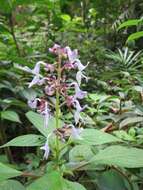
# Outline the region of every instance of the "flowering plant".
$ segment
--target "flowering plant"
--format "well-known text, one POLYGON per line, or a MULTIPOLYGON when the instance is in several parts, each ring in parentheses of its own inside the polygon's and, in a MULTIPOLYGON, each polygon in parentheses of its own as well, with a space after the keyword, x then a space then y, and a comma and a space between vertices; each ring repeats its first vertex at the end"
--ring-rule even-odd
POLYGON ((56 44, 51 48, 49 48, 50 53, 56 56, 56 61, 52 64, 46 63, 42 61, 37 62, 33 70, 26 66, 24 67, 17 65, 17 68, 21 69, 33 75, 33 79, 29 84, 29 88, 36 86, 36 85, 43 89, 44 94, 40 97, 35 97, 35 96, 28 100, 28 104, 32 109, 36 109, 44 118, 44 126, 42 127, 48 128, 50 116, 55 116, 56 124, 56 130, 53 129, 53 132, 48 135, 44 146, 40 148, 45 151, 44 156, 45 159, 48 159, 50 151, 49 143, 49 139, 52 134, 56 134, 56 140, 57 158, 60 152, 59 147, 59 140, 65 143, 65 136, 63 135, 59 137, 58 132, 64 129, 65 131, 70 129, 70 133, 69 136, 73 139, 80 139, 80 133, 83 128, 77 127, 79 124, 85 122, 80 113, 87 107, 85 106, 81 106, 79 100, 83 99, 87 94, 87 92, 80 89, 82 79, 88 80, 84 73, 84 69, 88 66, 84 66, 80 61, 78 57, 78 50, 71 50, 69 46, 62 48, 60 45, 56 44), (74 122, 69 124, 64 123, 61 129, 59 122, 61 119, 61 112, 66 106, 69 111, 73 114, 74 122), (69 77, 68 73, 75 70, 76 72, 75 80, 69 77), (41 74, 42 66, 44 69, 44 74, 41 74), (50 99, 54 99, 56 101, 51 102, 50 99))

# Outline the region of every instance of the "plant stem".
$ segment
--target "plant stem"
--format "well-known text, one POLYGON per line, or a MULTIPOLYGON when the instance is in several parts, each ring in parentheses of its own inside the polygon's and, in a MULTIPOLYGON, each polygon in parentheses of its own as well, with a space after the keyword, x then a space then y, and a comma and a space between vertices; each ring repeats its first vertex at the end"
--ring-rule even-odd
POLYGON ((58 60, 58 64, 57 77, 57 81, 56 96, 56 128, 59 128, 59 119, 60 105, 60 98, 59 89, 60 85, 61 73, 61 57, 59 54, 58 60))
MULTIPOLYGON (((56 115, 55 113, 56 121, 56 127, 58 130, 59 126, 59 119, 60 115, 59 117, 60 111, 60 96, 59 91, 60 87, 61 73, 61 55, 58 56, 58 61, 57 65, 58 63, 57 74, 57 81, 56 96, 56 115)), ((59 151, 60 153, 59 147, 59 143, 58 136, 56 136, 56 155, 57 165, 59 169, 59 151)))

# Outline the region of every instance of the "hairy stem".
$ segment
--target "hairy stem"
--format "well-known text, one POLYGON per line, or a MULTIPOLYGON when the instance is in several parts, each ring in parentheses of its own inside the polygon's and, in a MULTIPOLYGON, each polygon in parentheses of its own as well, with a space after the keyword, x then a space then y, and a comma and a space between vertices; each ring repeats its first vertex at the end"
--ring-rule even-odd
MULTIPOLYGON (((57 65, 58 63, 57 72, 57 81, 56 96, 56 115, 55 113, 56 121, 56 126, 57 130, 59 128, 59 124, 60 110, 60 95, 59 91, 60 87, 61 73, 61 55, 58 56, 58 61, 57 65)), ((59 162, 59 152, 60 152, 59 148, 59 144, 58 135, 56 138, 56 154, 57 166, 59 162)))
POLYGON ((59 54, 58 60, 58 64, 57 77, 57 81, 56 96, 56 128, 59 128, 59 120, 60 106, 60 97, 59 90, 60 86, 61 72, 61 57, 59 54))

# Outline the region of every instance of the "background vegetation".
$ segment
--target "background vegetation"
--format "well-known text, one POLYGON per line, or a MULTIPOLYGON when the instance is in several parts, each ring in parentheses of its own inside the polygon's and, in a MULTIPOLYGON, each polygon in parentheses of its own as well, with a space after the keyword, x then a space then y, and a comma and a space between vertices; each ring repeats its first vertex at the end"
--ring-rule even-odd
MULTIPOLYGON (((0 0, 0 106, 1 111, 0 140, 0 145, 6 145, 1 147, 0 152, 0 190, 51 190, 61 190, 61 177, 58 172, 54 171, 52 161, 46 162, 43 158, 43 154, 39 147, 43 142, 43 138, 38 131, 41 124, 41 118, 28 107, 27 100, 35 94, 43 93, 36 88, 32 89, 27 89, 27 82, 31 80, 31 76, 17 69, 15 63, 33 68, 36 62, 40 61, 51 62, 55 60, 48 50, 55 42, 64 46, 69 46, 73 49, 78 49, 80 54, 80 59, 84 65, 89 64, 86 72, 89 78, 88 82, 81 86, 89 93, 84 102, 89 106, 83 115, 86 119, 84 127, 94 131, 87 132, 84 143, 79 144, 74 147, 70 146, 68 157, 70 163, 77 162, 75 170, 73 171, 63 163, 62 167, 64 179, 69 180, 67 185, 64 184, 64 190, 85 190, 83 189, 92 190, 143 190, 143 124, 143 59, 142 50, 143 46, 142 39, 143 34, 142 27, 142 20, 143 2, 140 0, 79 0, 0 0), (37 135, 26 138, 9 141, 19 136, 28 134, 33 134, 37 135), (88 161, 93 158, 92 164, 88 165, 81 165, 82 162, 88 161)), ((64 120, 71 120, 65 109, 64 120)), ((64 161, 68 159, 65 155, 64 161)))

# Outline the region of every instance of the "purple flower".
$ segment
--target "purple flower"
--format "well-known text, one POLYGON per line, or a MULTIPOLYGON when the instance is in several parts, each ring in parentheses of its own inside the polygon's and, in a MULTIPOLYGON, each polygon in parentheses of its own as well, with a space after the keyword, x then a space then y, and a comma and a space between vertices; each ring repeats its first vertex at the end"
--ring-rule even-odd
POLYGON ((71 47, 66 46, 68 47, 65 47, 65 50, 67 54, 68 58, 71 64, 72 63, 73 64, 76 60, 78 56, 78 51, 76 49, 72 51, 70 48, 71 47))
POLYGON ((41 112, 41 113, 44 117, 44 127, 47 128, 48 126, 50 115, 50 111, 48 107, 48 103, 46 102, 45 101, 45 106, 44 111, 41 112))
POLYGON ((34 68, 32 69, 26 66, 23 67, 17 64, 15 64, 15 67, 19 69, 27 72, 35 75, 39 75, 40 71, 40 65, 43 64, 41 65, 45 65, 47 64, 42 61, 40 61, 36 63, 34 68))
POLYGON ((39 83, 40 81, 40 77, 37 75, 35 75, 31 82, 29 84, 28 88, 30 88, 34 85, 39 83))
POLYGON ((85 78, 87 83, 88 78, 81 72, 81 71, 78 71, 76 75, 76 79, 80 87, 82 78, 85 78))
POLYGON ((37 104, 39 99, 37 98, 33 98, 35 99, 28 100, 28 104, 30 108, 34 109, 37 108, 37 104))
POLYGON ((49 52, 56 54, 58 54, 60 49, 61 49, 61 46, 57 44, 53 44, 55 45, 51 48, 49 48, 49 52))
POLYGON ((54 85, 50 85, 52 86, 46 86, 45 89, 45 93, 50 96, 54 95, 55 91, 54 85))
POLYGON ((37 62, 33 70, 32 69, 32 74, 37 75, 39 75, 40 71, 40 65, 42 64, 46 64, 44 62, 40 61, 38 62, 37 62))
POLYGON ((77 66, 79 71, 83 71, 88 65, 89 63, 85 66, 83 65, 79 59, 76 59, 75 64, 76 68, 77 66))
POLYGON ((41 86, 42 85, 45 83, 45 79, 47 78, 41 78, 43 79, 38 79, 40 80, 36 83, 41 86))
POLYGON ((79 99, 83 99, 87 94, 87 92, 86 91, 82 91, 79 87, 78 83, 74 82, 73 83, 72 82, 70 86, 74 85, 75 89, 75 93, 74 98, 77 99, 78 98, 79 99))
POLYGON ((68 125, 71 126, 72 130, 71 133, 71 137, 74 139, 82 139, 80 135, 83 129, 84 128, 75 128, 75 126, 73 125, 68 125))
POLYGON ((39 149, 46 151, 44 153, 44 159, 46 159, 47 160, 49 156, 50 150, 49 143, 48 142, 48 138, 44 146, 39 149))
POLYGON ((67 96, 66 99, 66 103, 68 107, 71 107, 73 105, 74 101, 74 96, 67 96))
POLYGON ((75 68, 74 64, 69 62, 67 62, 64 66, 64 68, 68 70, 73 69, 75 68))
POLYGON ((30 89, 33 85, 38 84, 40 85, 44 83, 44 79, 41 79, 40 80, 40 76, 42 78, 42 75, 40 75, 40 66, 41 64, 45 66, 47 64, 42 61, 38 61, 40 62, 37 62, 34 68, 35 69, 31 69, 28 67, 27 66, 23 67, 19 65, 16 65, 16 67, 22 70, 30 73, 34 75, 35 75, 32 80, 29 84, 29 87, 30 89))
POLYGON ((86 105, 83 107, 81 107, 79 102, 80 101, 76 100, 75 99, 74 106, 76 109, 75 113, 74 114, 75 125, 76 124, 80 123, 79 122, 80 119, 83 123, 83 118, 81 117, 80 112, 82 112, 87 106, 86 105))
POLYGON ((55 68, 53 64, 46 64, 45 66, 45 70, 50 72, 54 72, 55 68))

